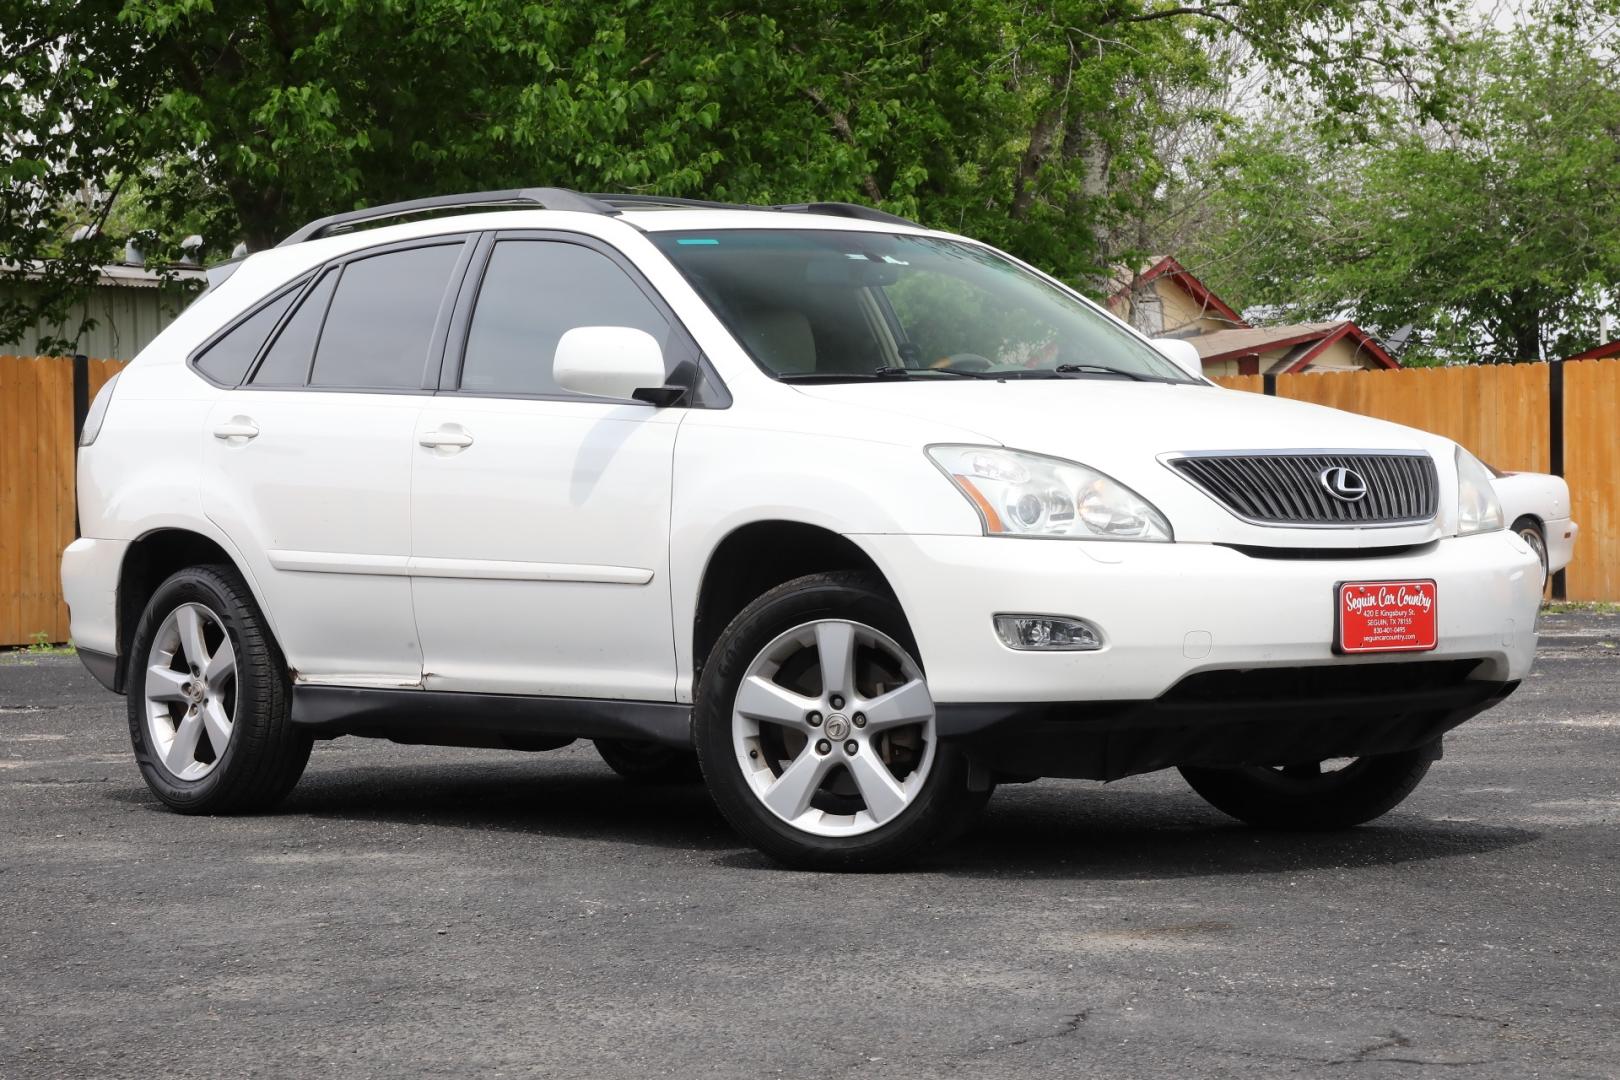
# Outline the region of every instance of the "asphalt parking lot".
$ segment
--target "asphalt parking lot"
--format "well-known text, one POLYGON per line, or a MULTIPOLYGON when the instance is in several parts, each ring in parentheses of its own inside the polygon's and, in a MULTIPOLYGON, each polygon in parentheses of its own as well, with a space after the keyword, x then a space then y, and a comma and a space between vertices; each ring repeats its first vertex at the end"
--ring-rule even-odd
POLYGON ((585 743, 546 755, 413 748, 349 739, 318 745, 305 778, 280 813, 254 818, 190 819, 167 813, 146 793, 130 757, 121 706, 68 657, 0 656, 0 1077, 85 1076, 1009 1077, 1274 1075, 1620 1077, 1620 617, 1574 614, 1548 617, 1538 670, 1514 698, 1449 738, 1445 758, 1406 805, 1375 825, 1330 836, 1259 833, 1228 822, 1169 774, 1100 785, 1053 780, 999 791, 982 825, 956 848, 908 874, 839 878, 778 870, 737 842, 699 788, 633 789, 610 773, 585 743))

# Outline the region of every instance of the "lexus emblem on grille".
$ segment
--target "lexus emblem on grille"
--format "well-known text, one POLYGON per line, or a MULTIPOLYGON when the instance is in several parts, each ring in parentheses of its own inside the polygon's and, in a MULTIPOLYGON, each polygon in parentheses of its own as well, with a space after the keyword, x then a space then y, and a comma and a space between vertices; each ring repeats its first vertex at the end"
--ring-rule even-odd
POLYGON ((1366 497, 1368 488, 1365 481, 1360 474, 1349 468, 1339 466, 1325 469, 1319 474, 1319 481, 1330 494, 1344 502, 1356 502, 1366 497))

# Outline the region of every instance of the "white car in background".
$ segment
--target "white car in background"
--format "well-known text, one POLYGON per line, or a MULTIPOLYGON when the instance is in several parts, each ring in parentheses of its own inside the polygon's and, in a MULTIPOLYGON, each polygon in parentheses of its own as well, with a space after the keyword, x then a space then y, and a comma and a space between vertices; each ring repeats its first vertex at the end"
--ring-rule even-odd
POLYGON ((1544 580, 1570 563, 1579 526, 1571 520, 1571 501, 1567 482, 1560 476, 1530 472, 1506 472, 1489 465, 1493 476, 1493 485, 1502 504, 1505 520, 1510 523, 1509 527, 1526 542, 1541 560, 1544 580))

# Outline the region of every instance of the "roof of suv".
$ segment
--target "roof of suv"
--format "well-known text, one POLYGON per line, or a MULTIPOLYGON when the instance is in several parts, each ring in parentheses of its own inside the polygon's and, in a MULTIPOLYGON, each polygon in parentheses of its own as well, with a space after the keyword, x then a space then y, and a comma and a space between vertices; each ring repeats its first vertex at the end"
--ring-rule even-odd
POLYGON ((334 214, 309 223, 280 242, 280 248, 349 231, 360 225, 408 218, 437 211, 472 209, 478 207, 574 212, 621 219, 648 232, 679 228, 734 227, 771 227, 804 228, 805 216, 836 220, 840 226, 857 222, 891 231, 897 228, 922 231, 921 225, 877 209, 851 203, 819 202, 755 206, 656 196, 585 194, 559 188, 529 188, 437 196, 334 214))
POLYGON ((663 232, 679 230, 726 229, 818 229, 894 233, 899 232, 918 233, 930 231, 918 224, 855 219, 842 216, 813 213, 781 212, 763 208, 756 210, 717 209, 713 210, 683 208, 678 210, 632 211, 621 214, 618 219, 647 232, 663 232))

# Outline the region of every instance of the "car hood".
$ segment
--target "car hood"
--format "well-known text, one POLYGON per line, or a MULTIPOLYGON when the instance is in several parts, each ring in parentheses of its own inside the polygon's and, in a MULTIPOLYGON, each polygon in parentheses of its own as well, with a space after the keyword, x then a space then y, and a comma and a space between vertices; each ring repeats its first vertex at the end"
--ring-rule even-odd
POLYGON ((1379 530, 1379 544, 1417 543, 1435 538, 1448 517, 1446 492, 1454 490, 1453 444, 1442 437, 1391 423, 1310 404, 1200 384, 1145 383, 1079 378, 1060 380, 959 381, 838 384, 796 387, 809 397, 836 404, 843 419, 879 433, 887 415, 911 432, 921 420, 935 442, 983 442, 1070 459, 1101 471, 1130 486, 1172 516, 1178 538, 1271 545, 1346 546, 1369 543, 1365 530, 1305 530, 1258 527, 1239 522, 1159 462, 1163 454, 1218 450, 1421 450, 1433 455, 1441 481, 1441 521, 1422 526, 1379 530))

